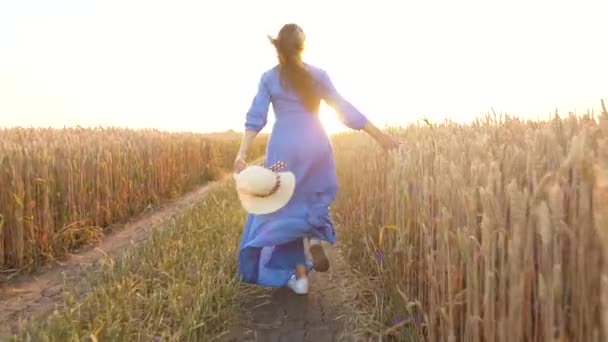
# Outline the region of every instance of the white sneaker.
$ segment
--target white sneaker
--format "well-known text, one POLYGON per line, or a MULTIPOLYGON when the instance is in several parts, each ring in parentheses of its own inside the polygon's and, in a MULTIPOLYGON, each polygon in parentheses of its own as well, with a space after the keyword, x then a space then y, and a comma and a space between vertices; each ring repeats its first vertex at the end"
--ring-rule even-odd
POLYGON ((289 279, 287 286, 293 290, 295 294, 303 295, 308 293, 309 288, 309 284, 308 277, 306 276, 299 279, 298 278, 297 280, 295 275, 291 275, 293 276, 289 279))

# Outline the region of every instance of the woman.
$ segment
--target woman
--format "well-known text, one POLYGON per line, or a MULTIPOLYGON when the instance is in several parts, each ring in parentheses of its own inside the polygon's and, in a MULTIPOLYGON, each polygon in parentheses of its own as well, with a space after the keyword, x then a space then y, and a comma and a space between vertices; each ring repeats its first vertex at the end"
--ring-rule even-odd
POLYGON ((320 101, 323 100, 335 109, 343 123, 354 130, 364 130, 385 149, 397 147, 399 142, 376 127, 361 113, 341 96, 334 87, 327 73, 323 70, 303 62, 301 56, 305 41, 305 34, 297 24, 286 24, 275 39, 269 37, 278 55, 278 65, 263 73, 259 82, 257 93, 246 116, 245 132, 233 166, 236 174, 246 168, 246 153, 253 139, 267 123, 267 115, 270 103, 272 103, 276 119, 267 147, 265 167, 279 163, 295 175, 296 182, 294 194, 284 207, 270 214, 258 215, 248 214, 239 252, 239 271, 244 282, 273 287, 289 286, 296 294, 306 294, 308 290, 308 272, 311 268, 320 271, 326 271, 329 265, 319 241, 323 240, 332 244, 336 242, 333 224, 328 210, 337 193, 337 181, 332 146, 318 116, 320 101), (304 245, 304 238, 311 238, 312 265, 307 261, 304 245))

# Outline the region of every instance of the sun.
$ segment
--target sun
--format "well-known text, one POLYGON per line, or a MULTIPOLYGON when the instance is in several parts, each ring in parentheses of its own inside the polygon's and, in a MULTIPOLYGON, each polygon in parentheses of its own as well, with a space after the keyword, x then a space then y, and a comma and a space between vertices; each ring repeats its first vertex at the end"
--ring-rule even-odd
POLYGON ((324 103, 322 103, 319 111, 320 119, 327 134, 334 134, 343 132, 349 129, 339 120, 337 115, 333 108, 324 103))

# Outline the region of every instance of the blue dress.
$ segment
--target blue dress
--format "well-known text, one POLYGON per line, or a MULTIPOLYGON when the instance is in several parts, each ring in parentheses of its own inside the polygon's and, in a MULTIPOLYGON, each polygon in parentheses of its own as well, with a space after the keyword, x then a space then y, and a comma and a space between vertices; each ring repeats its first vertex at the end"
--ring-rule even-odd
MULTIPOLYGON (((265 127, 270 104, 272 103, 276 119, 267 145, 265 167, 269 167, 277 162, 282 161, 286 164, 283 170, 295 173, 296 183, 294 194, 286 206, 270 214, 260 215, 248 214, 239 249, 239 275, 242 282, 271 287, 284 287, 294 272, 297 264, 306 264, 310 270, 313 264, 306 257, 304 246, 304 238, 315 238, 335 244, 336 237, 329 207, 336 197, 338 187, 332 145, 317 114, 309 112, 300 101, 297 94, 281 85, 278 68, 275 67, 263 73, 258 85, 258 90, 246 115, 245 129, 258 132, 265 127)), ((326 72, 321 69, 310 65, 306 65, 316 81, 324 101, 336 111, 342 123, 354 130, 361 130, 368 121, 366 117, 338 93, 326 72)))

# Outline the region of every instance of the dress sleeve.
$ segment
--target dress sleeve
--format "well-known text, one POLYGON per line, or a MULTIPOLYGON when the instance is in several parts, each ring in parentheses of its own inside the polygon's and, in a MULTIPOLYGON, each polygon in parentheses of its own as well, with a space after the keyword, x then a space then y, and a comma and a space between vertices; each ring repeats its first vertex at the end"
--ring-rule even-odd
POLYGON ((267 118, 270 102, 270 93, 265 82, 266 82, 264 73, 259 82, 257 92, 246 115, 245 125, 245 129, 251 131, 260 132, 264 128, 267 123, 267 118))
POLYGON ((327 72, 323 70, 321 72, 321 85, 323 89, 323 98, 336 112, 341 122, 351 129, 360 130, 368 123, 368 119, 354 106, 340 95, 333 84, 327 72))

